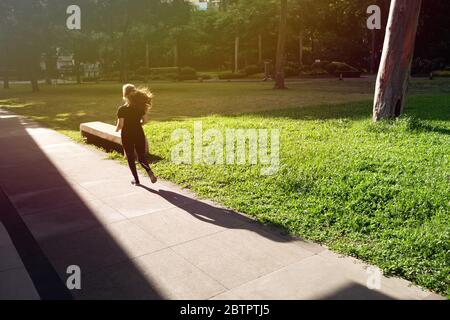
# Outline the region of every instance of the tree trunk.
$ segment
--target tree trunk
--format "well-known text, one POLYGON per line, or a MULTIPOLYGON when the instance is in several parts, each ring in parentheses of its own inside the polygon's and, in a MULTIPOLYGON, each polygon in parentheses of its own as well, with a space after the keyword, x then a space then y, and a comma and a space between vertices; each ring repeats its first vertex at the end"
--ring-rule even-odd
POLYGON ((146 45, 146 68, 148 69, 150 66, 150 52, 149 43, 147 40, 146 45))
POLYGON ((45 62, 46 70, 45 74, 46 78, 46 84, 48 85, 52 85, 51 78, 53 72, 52 59, 50 51, 49 50, 46 54, 46 58, 45 62))
POLYGON ((173 64, 174 62, 174 67, 178 67, 179 66, 179 62, 178 45, 178 41, 175 41, 174 47, 173 48, 174 60, 173 64))
POLYGON ((77 58, 75 61, 75 68, 76 78, 77 84, 81 84, 81 77, 80 62, 77 58))
POLYGON ((262 36, 260 33, 258 36, 258 62, 261 66, 263 58, 262 49, 262 36))
POLYGON ((235 55, 234 72, 237 73, 239 72, 239 50, 240 40, 239 36, 236 36, 235 39, 235 55))
POLYGON ((404 108, 406 97, 406 93, 411 69, 411 65, 414 52, 415 40, 417 29, 421 5, 422 0, 392 0, 390 10, 380 67, 377 78, 373 111, 373 120, 378 121, 382 119, 390 119, 398 117, 402 114, 404 108))
POLYGON ((39 90, 38 78, 37 73, 36 67, 31 68, 30 81, 32 89, 32 92, 38 92, 39 90))
POLYGON ((6 69, 4 71, 3 87, 4 89, 8 89, 10 88, 9 83, 9 71, 10 70, 6 69))
POLYGON ((39 90, 38 77, 38 72, 40 69, 40 56, 37 54, 31 54, 30 59, 31 57, 29 71, 30 69, 30 81, 32 89, 32 92, 38 92, 39 90))
POLYGON ((36 77, 33 77, 31 80, 32 92, 39 92, 39 88, 38 81, 36 77))
POLYGON ((126 49, 125 39, 123 39, 122 42, 120 53, 120 82, 124 83, 128 82, 127 66, 126 49))
POLYGON ((3 78, 3 87, 4 89, 8 89, 10 88, 9 83, 9 69, 10 63, 9 65, 10 54, 8 48, 9 47, 5 47, 5 52, 4 50, 5 55, 4 62, 5 62, 5 66, 3 78))
POLYGON ((285 82, 284 66, 285 64, 285 50, 287 27, 287 0, 281 0, 281 11, 280 18, 278 39, 276 59, 275 82, 274 89, 286 89, 285 82))
POLYGON ((121 41, 120 60, 121 58, 120 65, 120 80, 123 84, 124 83, 128 82, 128 60, 127 62, 128 54, 128 41, 127 41, 130 22, 130 20, 128 6, 125 6, 125 19, 123 28, 123 32, 121 41))
POLYGON ((303 34, 301 30, 299 33, 299 66, 302 67, 303 65, 303 34))

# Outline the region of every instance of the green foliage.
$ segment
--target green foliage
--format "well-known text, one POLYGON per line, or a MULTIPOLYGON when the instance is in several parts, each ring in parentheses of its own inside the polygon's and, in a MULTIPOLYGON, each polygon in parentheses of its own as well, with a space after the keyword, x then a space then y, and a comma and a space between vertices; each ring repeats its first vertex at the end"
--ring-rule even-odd
POLYGON ((310 77, 308 76, 315 77, 319 76, 322 77, 329 77, 329 73, 325 70, 320 68, 304 68, 300 71, 300 75, 303 76, 310 77))
POLYGON ((160 67, 158 68, 150 68, 150 74, 153 75, 163 75, 174 74, 178 74, 179 70, 177 67, 160 67))
POLYGON ((194 68, 190 67, 184 67, 180 69, 180 75, 192 76, 196 76, 197 75, 197 71, 194 68))
POLYGON ((299 69, 291 66, 286 66, 284 69, 285 76, 288 77, 297 77, 299 74, 299 69))
POLYGON ((446 77, 446 78, 450 77, 450 70, 438 70, 433 72, 433 75, 437 77, 446 77))
POLYGON ((239 72, 241 73, 225 72, 223 72, 218 74, 218 78, 221 80, 225 80, 240 79, 245 78, 247 75, 248 74, 239 72))
POLYGON ((330 63, 323 66, 323 67, 328 73, 333 74, 340 72, 358 72, 359 70, 345 63, 341 62, 332 62, 330 63))
POLYGON ((148 76, 152 73, 152 69, 150 68, 149 68, 142 66, 143 67, 139 67, 135 72, 137 75, 148 76))
POLYGON ((244 71, 247 76, 249 76, 257 74, 262 72, 261 68, 256 65, 249 65, 245 67, 244 71))
POLYGON ((198 76, 199 79, 204 80, 208 80, 212 79, 212 76, 210 74, 204 73, 199 73, 198 76))
MULTIPOLYGON (((0 50, 0 69, 7 68, 13 77, 20 71, 24 80, 33 75, 42 76, 56 76, 56 48, 62 48, 74 54, 76 62, 91 62, 102 61, 101 69, 108 73, 126 68, 130 73, 150 79, 169 78, 159 73, 143 68, 149 61, 152 66, 189 65, 199 70, 232 69, 233 42, 237 35, 241 39, 240 54, 240 65, 252 65, 258 64, 258 37, 262 37, 263 60, 275 56, 279 13, 279 1, 265 0, 229 1, 220 10, 195 11, 188 1, 166 1, 82 0, 82 31, 66 30, 64 18, 68 2, 44 0, 38 1, 19 1, 5 0, 0 2, 0 41, 4 50, 0 50), (48 61, 50 66, 47 73, 39 73, 39 57, 43 54, 50 57, 48 61), (177 46, 179 63, 175 63, 173 49, 177 46)), ((311 64, 315 59, 348 61, 360 70, 369 69, 370 43, 371 37, 364 24, 367 15, 365 9, 374 1, 364 0, 359 1, 343 0, 322 1, 298 0, 289 2, 289 33, 286 40, 287 56, 291 59, 298 56, 298 34, 302 33, 304 40, 304 63, 311 64)), ((441 65, 449 64, 448 30, 450 25, 445 14, 450 7, 450 1, 436 0, 423 9, 417 38, 416 55, 420 61, 413 65, 413 73, 428 75, 430 71, 442 69, 441 65), (436 32, 438 25, 440 32, 436 32)), ((387 6, 383 6, 383 21, 387 20, 387 6)), ((314 71, 304 70, 304 74, 318 74, 315 67, 314 71)), ((378 41, 377 50, 381 49, 382 41, 378 41)), ((171 79, 175 72, 166 72, 171 79)), ((382 40, 382 30, 377 38, 382 40)))
POLYGON ((197 71, 194 68, 190 67, 184 67, 180 69, 179 75, 179 79, 182 80, 194 80, 198 79, 197 71))

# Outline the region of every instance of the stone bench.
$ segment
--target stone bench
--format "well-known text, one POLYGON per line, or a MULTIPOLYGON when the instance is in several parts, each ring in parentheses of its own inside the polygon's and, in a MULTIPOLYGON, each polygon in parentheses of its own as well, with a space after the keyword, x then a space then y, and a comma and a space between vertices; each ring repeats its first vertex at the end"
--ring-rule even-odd
MULTIPOLYGON (((115 131, 116 126, 106 123, 97 121, 93 122, 84 123, 80 124, 80 134, 84 137, 86 142, 92 144, 102 147, 109 151, 114 150, 123 154, 124 153, 122 143, 120 132, 115 131)), ((146 154, 148 154, 148 143, 146 140, 146 154)))

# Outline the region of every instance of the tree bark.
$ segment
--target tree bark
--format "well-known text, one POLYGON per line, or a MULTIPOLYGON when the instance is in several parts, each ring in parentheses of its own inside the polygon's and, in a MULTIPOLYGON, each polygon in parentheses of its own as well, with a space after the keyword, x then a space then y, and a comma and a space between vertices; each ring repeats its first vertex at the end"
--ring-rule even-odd
POLYGON ((174 44, 173 50, 174 58, 174 67, 178 67, 179 66, 179 62, 178 45, 178 41, 176 40, 174 44))
POLYGON ((36 68, 34 68, 31 70, 30 81, 32 89, 32 92, 37 92, 39 91, 39 87, 38 80, 37 72, 36 68))
POLYGON ((124 83, 128 82, 128 62, 127 60, 128 52, 126 36, 124 34, 122 41, 120 52, 120 80, 123 84, 124 83))
POLYGON ((38 77, 38 72, 40 69, 40 55, 31 53, 30 60, 29 71, 30 69, 30 81, 32 89, 32 92, 38 92, 39 90, 38 77))
POLYGON ((422 0, 392 0, 390 10, 380 67, 377 78, 375 93, 373 112, 373 120, 378 121, 382 119, 391 119, 399 117, 402 113, 404 109, 406 97, 406 93, 411 69, 411 65, 414 52, 415 41, 422 0))
POLYGON ((299 67, 302 67, 303 65, 303 34, 301 30, 299 33, 299 67))
POLYGON ((150 66, 150 52, 149 43, 147 40, 146 45, 146 68, 148 69, 150 66))
POLYGON ((263 58, 262 49, 262 36, 260 33, 258 36, 258 62, 261 66, 263 58))
POLYGON ((50 50, 48 50, 46 54, 46 58, 45 62, 46 70, 45 77, 46 75, 46 83, 47 85, 51 85, 52 84, 51 77, 52 79, 53 70, 52 59, 50 50))
POLYGON ((284 66, 285 64, 285 47, 286 43, 287 23, 287 0, 281 0, 281 11, 280 18, 278 39, 276 59, 275 82, 274 89, 286 89, 285 82, 284 66))
POLYGON ((235 39, 235 53, 234 72, 237 73, 239 72, 239 52, 240 40, 239 36, 236 36, 235 39))
POLYGON ((128 6, 126 6, 125 9, 125 19, 123 28, 123 32, 121 41, 120 56, 120 80, 123 84, 124 82, 128 82, 128 60, 127 62, 128 56, 128 34, 130 22, 129 12, 128 10, 128 6))
POLYGON ((3 80, 3 87, 4 89, 8 89, 10 88, 9 81, 9 65, 10 53, 7 46, 6 48, 5 46, 5 52, 4 50, 5 56, 5 58, 4 59, 6 63, 4 71, 3 80))
POLYGON ((81 77, 80 62, 78 58, 76 58, 75 63, 75 68, 76 78, 77 84, 81 84, 81 77))
POLYGON ((8 89, 10 88, 9 83, 9 71, 10 70, 6 69, 4 71, 3 87, 4 89, 8 89))

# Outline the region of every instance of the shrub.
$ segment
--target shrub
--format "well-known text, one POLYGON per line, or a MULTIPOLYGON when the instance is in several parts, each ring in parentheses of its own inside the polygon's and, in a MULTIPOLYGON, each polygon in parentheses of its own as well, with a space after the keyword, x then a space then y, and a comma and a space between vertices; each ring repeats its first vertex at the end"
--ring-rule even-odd
POLYGON ((326 67, 329 63, 330 65, 330 61, 322 61, 318 62, 314 62, 311 66, 312 69, 325 69, 325 65, 326 67))
POLYGON ((120 72, 118 71, 113 71, 109 72, 105 72, 101 74, 100 79, 100 80, 105 81, 118 81, 120 77, 120 72))
POLYGON ((161 67, 159 68, 151 68, 151 74, 154 75, 161 75, 174 74, 178 74, 179 70, 177 67, 161 67))
POLYGON ((325 70, 321 68, 312 68, 308 69, 302 69, 304 70, 300 71, 300 75, 305 76, 330 76, 328 72, 325 70))
POLYGON ((171 80, 174 81, 178 81, 180 76, 179 75, 178 73, 168 73, 161 76, 161 79, 171 80))
POLYGON ((151 74, 151 68, 144 67, 140 67, 134 72, 138 75, 146 76, 151 74))
POLYGON ((190 67, 184 67, 180 69, 179 73, 178 80, 182 81, 185 80, 194 80, 198 79, 197 72, 194 68, 190 67))
POLYGON ((328 73, 333 74, 340 72, 358 72, 359 70, 345 63, 341 62, 331 62, 323 67, 328 73))
POLYGON ((245 67, 244 71, 247 76, 253 75, 261 72, 261 68, 256 65, 249 65, 245 67))
POLYGON ((223 72, 218 74, 218 78, 222 80, 240 79, 245 78, 247 74, 243 73, 223 72))
POLYGON ((288 77, 298 76, 299 73, 298 69, 291 66, 287 66, 284 68, 285 76, 288 77))
POLYGON ((200 73, 199 75, 198 73, 198 78, 203 80, 207 80, 212 79, 212 76, 209 74, 200 73))
POLYGON ((433 75, 437 77, 446 77, 444 78, 450 77, 450 70, 436 70, 438 71, 433 71, 433 75))
POLYGON ((182 68, 181 68, 179 73, 181 74, 179 75, 188 76, 195 76, 196 78, 197 72, 194 68, 190 67, 184 67, 182 68))
POLYGON ((101 79, 98 77, 86 77, 88 78, 83 78, 83 82, 97 82, 101 79))
POLYGON ((427 75, 434 70, 440 70, 445 69, 445 59, 441 58, 431 59, 433 60, 418 58, 417 58, 413 60, 412 67, 412 71, 411 71, 413 75, 427 75))
POLYGON ((146 79, 147 78, 143 75, 138 74, 134 73, 133 75, 133 73, 128 75, 128 81, 137 81, 144 82, 146 79))
POLYGON ((185 75, 181 74, 178 76, 178 80, 182 81, 187 80, 197 80, 198 78, 196 74, 194 75, 185 75))
POLYGON ((247 78, 252 79, 258 79, 260 80, 265 78, 265 74, 263 73, 258 73, 247 77, 247 78))

